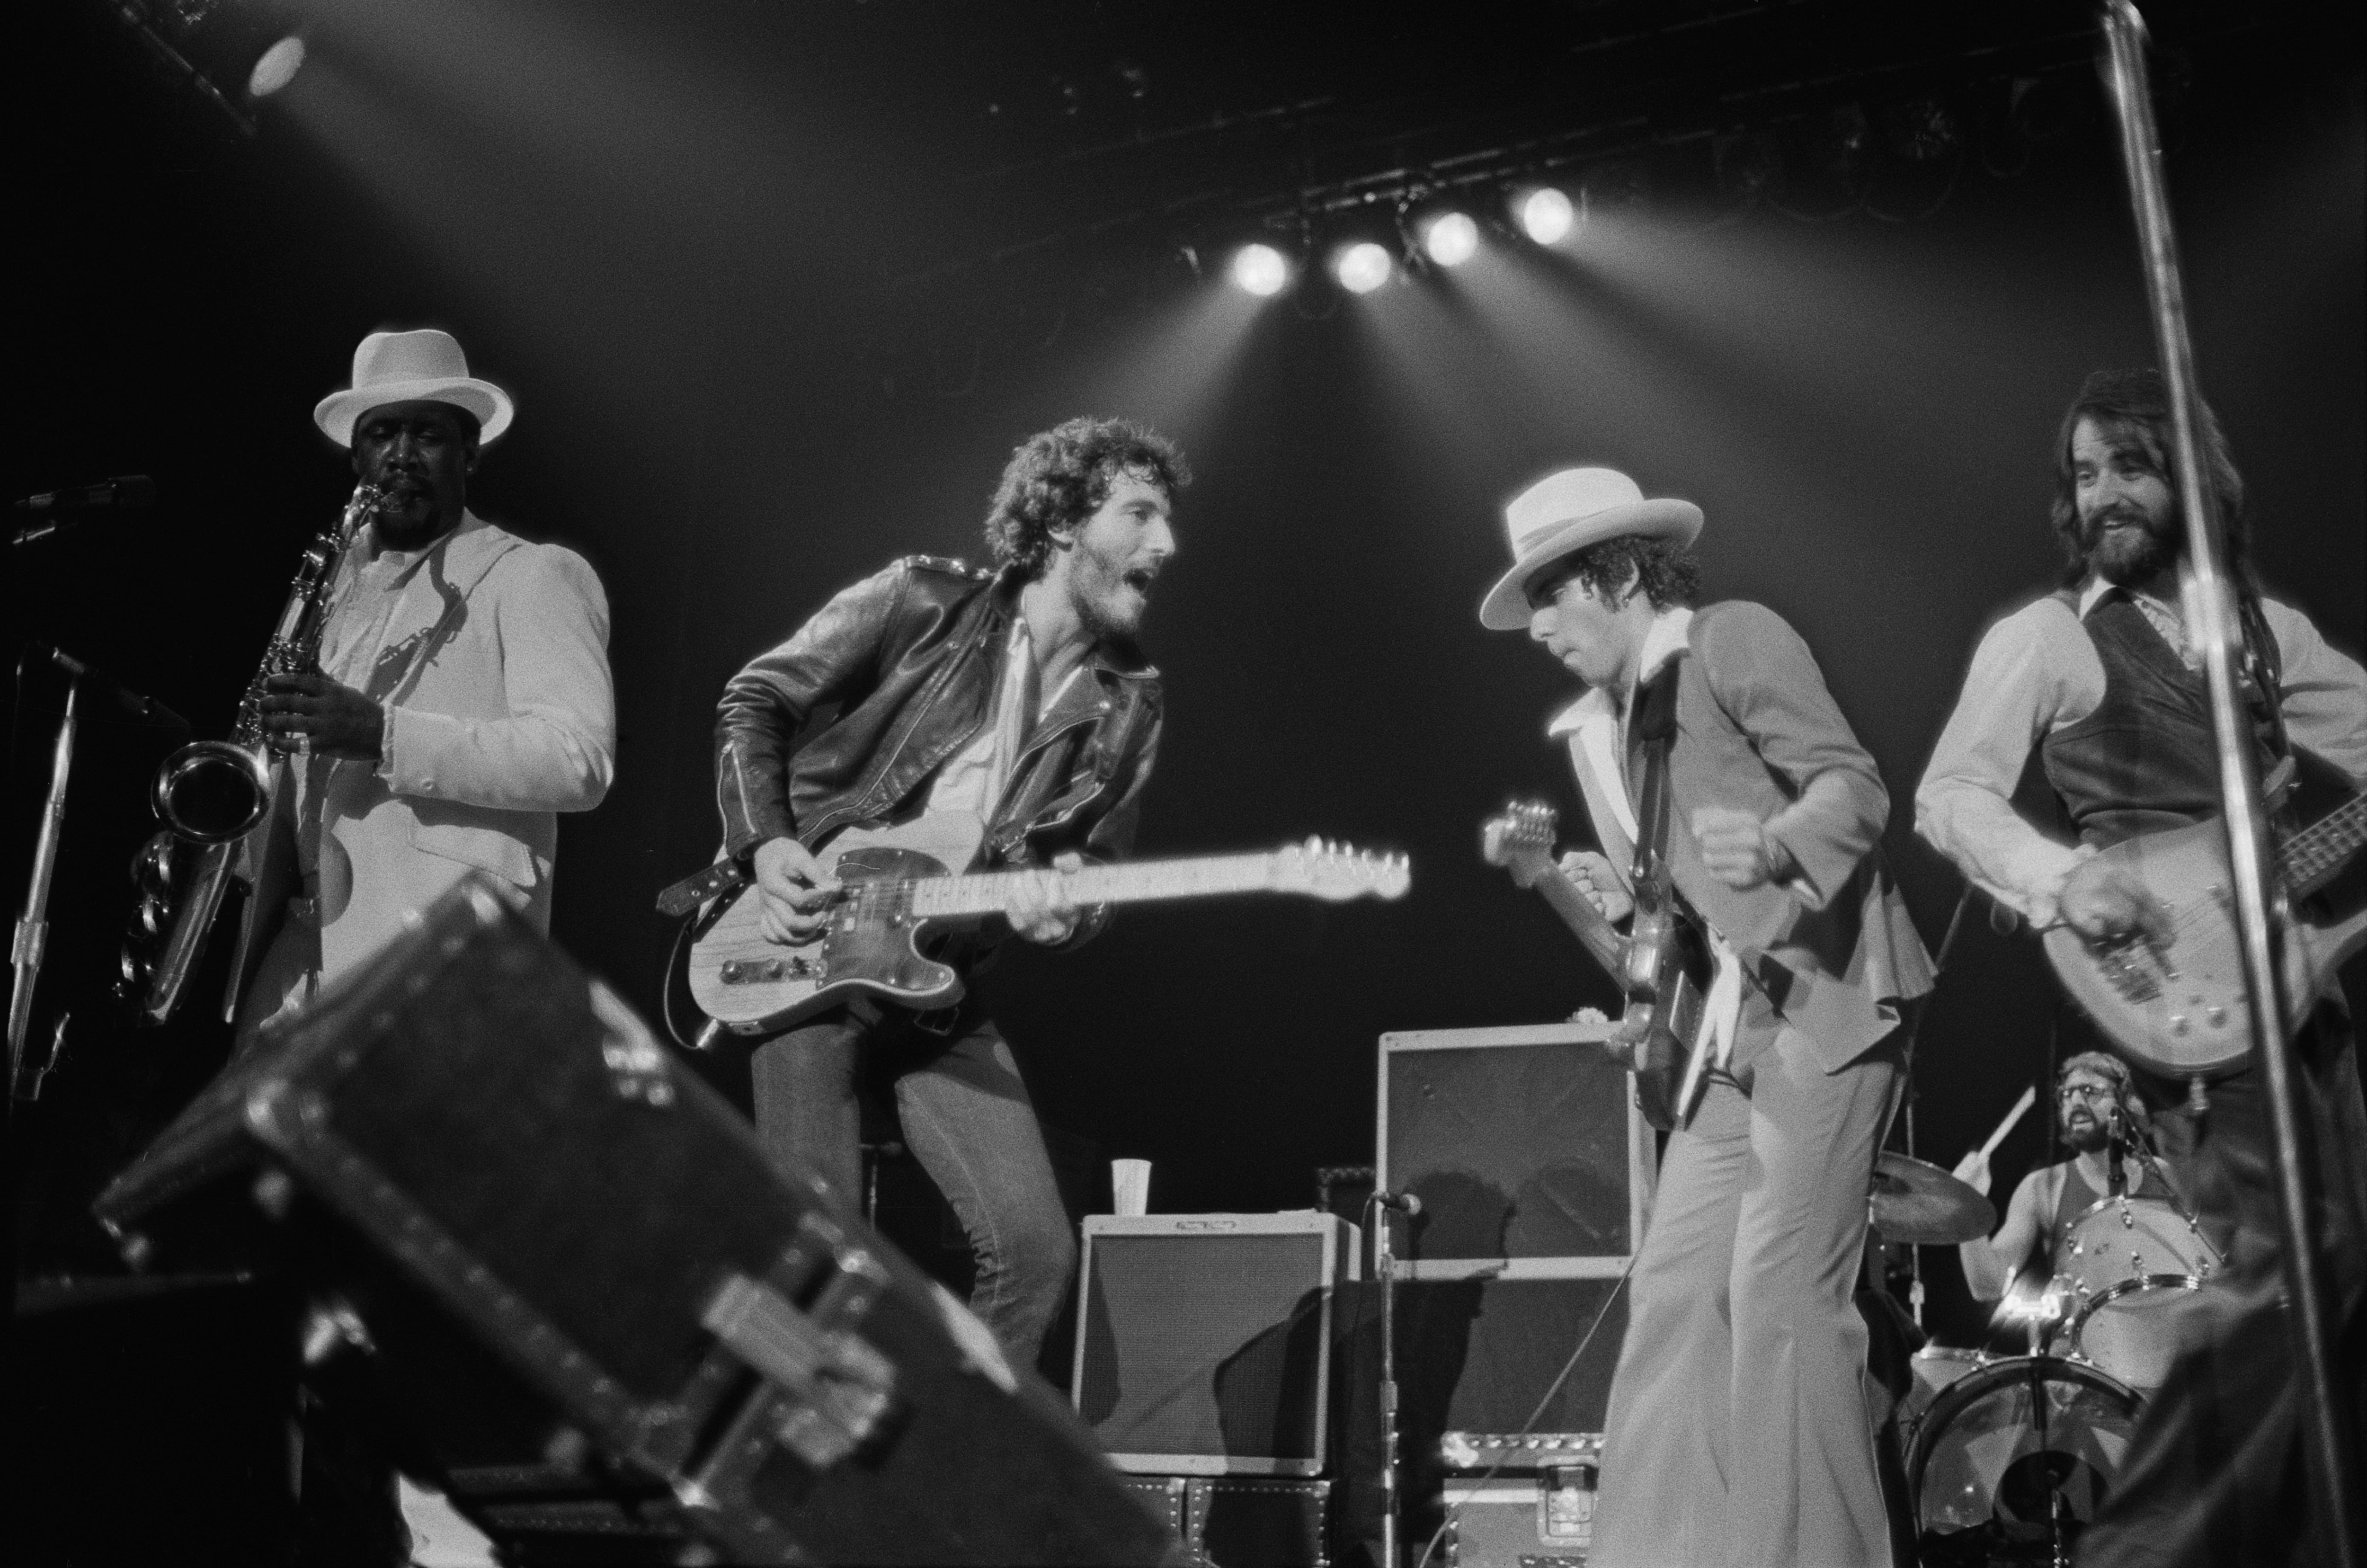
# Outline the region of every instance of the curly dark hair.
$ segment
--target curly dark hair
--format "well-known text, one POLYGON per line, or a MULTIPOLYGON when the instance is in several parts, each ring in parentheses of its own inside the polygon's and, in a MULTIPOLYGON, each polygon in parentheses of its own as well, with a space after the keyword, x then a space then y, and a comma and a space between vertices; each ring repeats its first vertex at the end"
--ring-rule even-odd
POLYGON ((1533 604, 1543 604, 1572 578, 1582 580, 1596 596, 1614 607, 1624 602, 1626 591, 1641 590, 1656 612, 1675 606, 1694 607, 1699 601, 1699 562, 1688 546, 1665 539, 1622 535, 1587 547, 1556 562, 1530 581, 1525 593, 1533 604))
POLYGON ((1191 476, 1183 453, 1173 443, 1136 421, 1080 416, 1031 437, 1016 449, 997 486, 983 531, 997 565, 1030 579, 1041 574, 1050 552, 1052 531, 1082 523, 1106 500, 1114 477, 1129 472, 1156 483, 1171 496, 1190 483, 1191 476))
MULTIPOLYGON (((2056 483, 2049 521, 2066 554, 2065 586, 2076 585, 2087 573, 2071 450, 2075 433, 2082 420, 2092 420, 2109 438, 2132 443, 2145 452, 2160 473, 2174 483, 2169 396, 2161 373, 2152 369, 2101 369, 2090 374, 2063 417, 2055 444, 2056 483)), ((2214 494, 2229 555, 2240 576, 2248 576, 2249 525, 2244 483, 2234 463, 2231 446, 2216 417, 2205 403, 2198 407, 2203 469, 2214 494)))

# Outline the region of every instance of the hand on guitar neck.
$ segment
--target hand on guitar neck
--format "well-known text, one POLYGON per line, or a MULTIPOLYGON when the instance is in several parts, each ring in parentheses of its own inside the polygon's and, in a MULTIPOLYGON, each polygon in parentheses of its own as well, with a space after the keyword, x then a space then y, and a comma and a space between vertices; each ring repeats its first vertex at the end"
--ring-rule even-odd
POLYGON ((1558 870, 1607 922, 1615 924, 1629 917, 1636 904, 1632 895, 1608 858, 1597 851, 1568 850, 1559 858, 1558 870))

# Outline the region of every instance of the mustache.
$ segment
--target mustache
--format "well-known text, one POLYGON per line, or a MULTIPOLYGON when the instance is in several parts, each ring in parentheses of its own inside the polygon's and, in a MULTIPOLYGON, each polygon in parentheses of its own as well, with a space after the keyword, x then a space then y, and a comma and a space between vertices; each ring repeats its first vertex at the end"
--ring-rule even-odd
POLYGON ((2086 521, 2086 529, 2091 536, 2100 535, 2105 528, 2121 524, 2133 525, 2149 533, 2157 531, 2149 517, 2142 510, 2135 506, 2117 504, 2091 515, 2086 521))

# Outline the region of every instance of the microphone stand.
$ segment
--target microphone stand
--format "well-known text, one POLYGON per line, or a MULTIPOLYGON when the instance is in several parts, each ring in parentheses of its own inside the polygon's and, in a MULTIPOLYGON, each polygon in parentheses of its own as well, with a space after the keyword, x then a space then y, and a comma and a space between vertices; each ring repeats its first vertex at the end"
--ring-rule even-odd
POLYGON ((186 729, 186 722, 159 701, 119 685, 107 675, 58 648, 28 642, 17 667, 19 699, 27 664, 51 663, 67 677, 65 699, 52 745, 51 771, 40 823, 25 904, 14 929, 11 945, 12 984, 7 1026, 11 1102, 38 1100, 46 1075, 57 1065, 66 1025, 65 1016, 59 1017, 49 1047, 40 1059, 28 1063, 26 1058, 34 994, 46 956, 49 936, 48 908, 62 833, 68 789, 80 720, 77 702, 85 685, 93 688, 94 696, 136 720, 186 729))
POLYGON ((13 983, 8 1013, 7 1034, 12 1103, 38 1099, 43 1077, 55 1062, 58 1042, 28 1076, 24 1052, 29 1032, 34 989, 45 957, 49 933, 48 908, 64 817, 67 790, 78 725, 76 705, 80 683, 69 684, 52 750, 51 772, 39 829, 28 892, 23 911, 15 926, 11 948, 13 983))
POLYGON ((1394 1306, 1396 1267, 1393 1241, 1392 1211, 1419 1214, 1420 1199, 1411 1194, 1395 1195, 1377 1188, 1367 1199, 1375 1226, 1375 1270, 1380 1295, 1380 1361, 1378 1402, 1382 1430, 1382 1482, 1383 1502, 1381 1568, 1403 1568, 1400 1558, 1401 1502, 1399 1483, 1399 1389, 1395 1369, 1394 1306))
POLYGON ((2102 16, 2110 89, 2141 248, 2157 342, 2170 403, 2176 487, 2186 525, 2189 599, 2202 652, 2215 734, 2233 897, 2254 1048, 2266 1088, 2294 1369, 2302 1382, 2300 1426, 2330 1562, 2356 1562, 2360 1547, 2350 1434, 2333 1395, 2329 1300, 2314 1236, 2300 1089, 2287 1040, 2279 932, 2271 898, 2271 855, 2246 715, 2236 693, 2237 634, 2216 499, 2203 472, 2198 440, 2202 412, 2144 53, 2145 24, 2130 0, 2106 0, 2102 16))

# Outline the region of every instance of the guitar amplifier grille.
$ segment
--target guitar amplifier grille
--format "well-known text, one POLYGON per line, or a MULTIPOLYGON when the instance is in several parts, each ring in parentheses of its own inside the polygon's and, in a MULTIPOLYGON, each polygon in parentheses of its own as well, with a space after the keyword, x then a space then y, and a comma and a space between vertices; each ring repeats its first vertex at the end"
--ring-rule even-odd
POLYGON ((1635 1248, 1650 1187, 1654 1154, 1648 1131, 1631 1111, 1632 1080, 1603 1048, 1607 1025, 1557 1025, 1391 1034, 1382 1038, 1377 1164, 1382 1186, 1419 1196, 1422 1210, 1405 1231, 1397 1256, 1415 1278, 1437 1278, 1480 1269, 1516 1277, 1531 1268, 1554 1274, 1615 1273, 1635 1248))
POLYGON ((1120 1469, 1145 1473, 1315 1475, 1324 1469, 1332 1285, 1353 1266, 1353 1229, 1330 1214, 1096 1217, 1086 1221, 1073 1399, 1120 1469))

